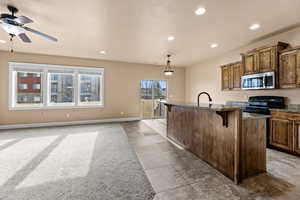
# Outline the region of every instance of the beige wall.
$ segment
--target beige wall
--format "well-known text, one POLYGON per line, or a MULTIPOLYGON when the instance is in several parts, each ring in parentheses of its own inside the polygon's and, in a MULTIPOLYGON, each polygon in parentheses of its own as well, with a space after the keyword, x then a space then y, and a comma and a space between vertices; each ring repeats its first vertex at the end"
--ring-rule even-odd
POLYGON ((168 84, 168 91, 169 99, 178 100, 183 100, 185 97, 185 68, 176 69, 175 75, 169 78, 164 76, 162 72, 163 68, 159 66, 106 61, 65 57, 30 54, 16 53, 12 54, 8 52, 0 51, 0 125, 27 123, 54 122, 61 121, 93 120, 98 119, 105 119, 127 117, 139 117, 140 113, 139 90, 139 84, 140 80, 167 80, 168 84), (22 62, 65 65, 87 66, 104 67, 105 71, 105 85, 104 108, 88 108, 74 109, 52 110, 34 110, 12 111, 8 110, 8 61, 22 62), (68 119, 67 114, 71 114, 68 119), (124 111, 124 115, 120 114, 124 111))
MULTIPOLYGON (((210 93, 212 97, 214 103, 223 103, 230 100, 245 101, 247 100, 248 96, 257 95, 278 95, 288 97, 288 102, 295 104, 300 104, 300 89, 269 90, 247 91, 221 91, 221 72, 220 65, 225 64, 232 62, 241 60, 240 53, 245 52, 248 50, 267 44, 274 42, 281 41, 287 42, 294 46, 300 45, 300 27, 291 31, 280 34, 263 40, 259 42, 253 43, 245 47, 229 52, 224 55, 217 58, 211 59, 205 62, 194 65, 186 68, 186 101, 195 102, 198 93, 202 91, 206 91, 210 93)), ((201 102, 207 102, 207 97, 201 97, 201 102)), ((222 48, 221 41, 220 42, 220 48, 222 48)))

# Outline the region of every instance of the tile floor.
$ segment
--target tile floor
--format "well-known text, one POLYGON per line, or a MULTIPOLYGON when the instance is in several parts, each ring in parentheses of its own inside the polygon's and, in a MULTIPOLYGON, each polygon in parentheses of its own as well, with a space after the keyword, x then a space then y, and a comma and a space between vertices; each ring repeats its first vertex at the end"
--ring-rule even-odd
POLYGON ((144 121, 123 123, 122 125, 128 136, 130 142, 133 146, 137 154, 156 193, 155 200, 236 200, 276 200, 300 200, 300 158, 273 150, 267 150, 267 165, 268 173, 263 174, 246 180, 239 185, 236 185, 220 173, 192 154, 174 145, 166 139, 166 124, 164 120, 142 120, 144 121))

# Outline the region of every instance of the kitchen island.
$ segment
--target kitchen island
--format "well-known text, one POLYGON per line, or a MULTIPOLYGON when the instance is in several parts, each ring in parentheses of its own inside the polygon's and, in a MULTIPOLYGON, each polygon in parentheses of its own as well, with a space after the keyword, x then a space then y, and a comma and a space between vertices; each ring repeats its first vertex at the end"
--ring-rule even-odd
POLYGON ((232 180, 236 183, 240 182, 244 179, 258 174, 266 172, 266 134, 267 127, 266 119, 270 116, 264 115, 250 114, 242 113, 241 107, 236 106, 212 104, 203 104, 197 105, 192 103, 180 102, 166 102, 167 110, 167 137, 187 150, 193 153, 232 180))

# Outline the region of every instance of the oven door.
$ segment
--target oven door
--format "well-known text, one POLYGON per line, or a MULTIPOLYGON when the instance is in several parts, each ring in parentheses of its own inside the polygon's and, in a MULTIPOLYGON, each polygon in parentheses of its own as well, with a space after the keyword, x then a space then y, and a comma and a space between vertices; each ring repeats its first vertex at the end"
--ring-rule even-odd
POLYGON ((247 75, 242 77, 242 88, 243 90, 260 89, 264 89, 265 85, 264 87, 264 80, 265 82, 264 75, 262 74, 256 74, 254 75, 247 75))

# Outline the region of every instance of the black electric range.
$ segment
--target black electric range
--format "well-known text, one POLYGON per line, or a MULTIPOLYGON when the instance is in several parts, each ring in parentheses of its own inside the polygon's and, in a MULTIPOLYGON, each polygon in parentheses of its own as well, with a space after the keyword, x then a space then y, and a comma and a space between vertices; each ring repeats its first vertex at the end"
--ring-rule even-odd
POLYGON ((284 108, 285 106, 285 101, 284 97, 276 96, 251 96, 250 98, 249 96, 248 104, 243 111, 244 112, 254 113, 270 115, 270 108, 284 108))

